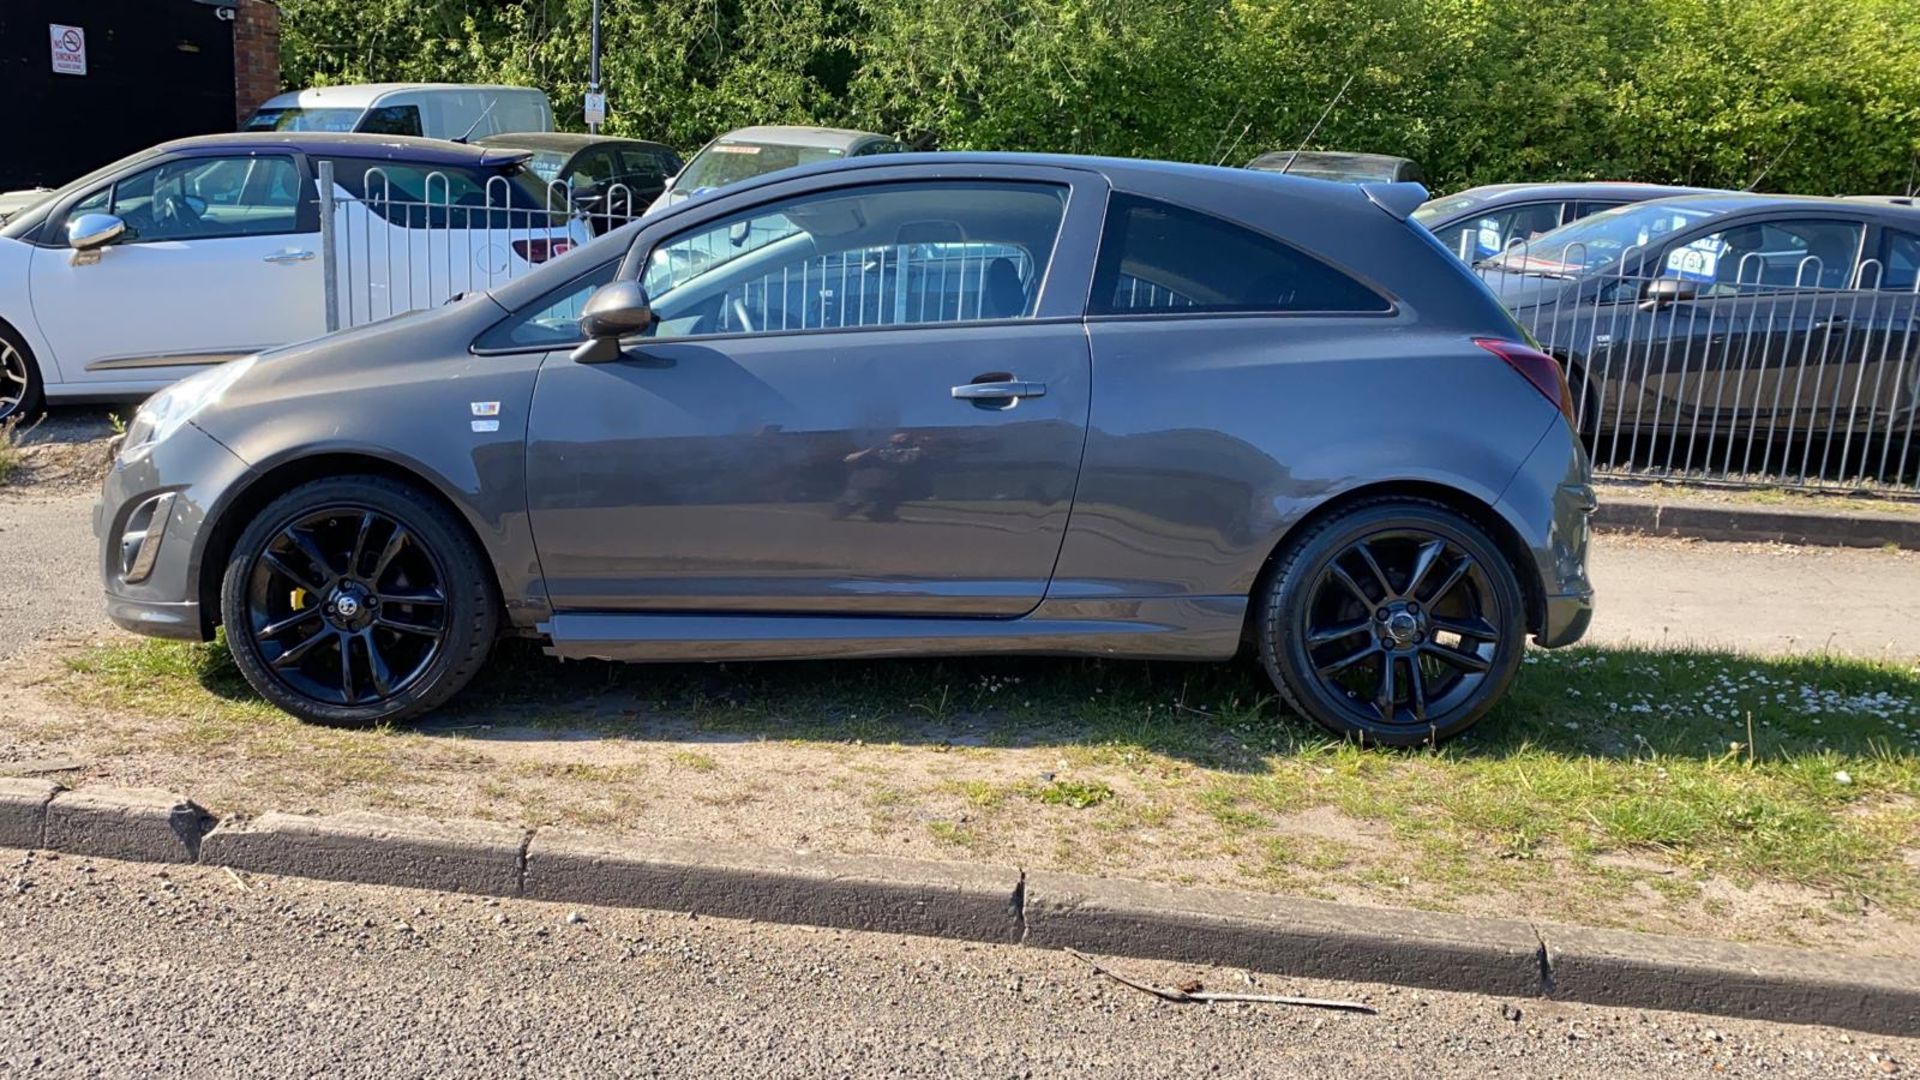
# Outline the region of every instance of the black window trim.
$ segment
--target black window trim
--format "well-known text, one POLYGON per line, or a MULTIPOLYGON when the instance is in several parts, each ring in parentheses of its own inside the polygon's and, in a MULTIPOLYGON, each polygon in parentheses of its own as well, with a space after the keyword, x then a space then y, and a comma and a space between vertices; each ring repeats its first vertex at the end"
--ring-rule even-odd
POLYGON ((1107 193, 1107 204, 1102 211, 1102 227, 1094 255, 1087 296, 1082 301, 1082 319, 1088 323, 1183 320, 1333 318, 1392 319, 1402 314, 1399 297, 1367 276, 1353 271, 1342 264, 1323 257, 1238 218, 1160 195, 1114 186, 1107 193), (1099 286, 1101 265, 1110 236, 1105 224, 1110 219, 1113 200, 1121 195, 1160 203, 1225 222, 1297 253, 1303 257, 1338 272, 1383 300, 1386 308, 1376 311, 1315 310, 1276 311, 1272 310, 1220 311, 1196 311, 1188 309, 1160 309, 1137 312, 1094 314, 1093 309, 1094 290, 1099 286))

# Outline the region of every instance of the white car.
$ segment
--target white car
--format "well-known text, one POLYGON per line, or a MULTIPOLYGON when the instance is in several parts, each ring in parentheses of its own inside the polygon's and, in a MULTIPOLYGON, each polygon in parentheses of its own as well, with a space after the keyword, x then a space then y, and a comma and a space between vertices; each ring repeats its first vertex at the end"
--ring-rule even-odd
POLYGON ((554 130, 550 101, 540 89, 497 85, 422 83, 345 84, 280 93, 259 106, 241 127, 246 131, 356 132, 389 135, 407 135, 465 141, 499 133, 546 132, 554 130))
POLYGON ((197 137, 168 143, 124 159, 65 186, 0 226, 0 420, 34 411, 45 401, 136 399, 206 366, 348 326, 442 303, 456 294, 492 288, 590 239, 586 226, 525 166, 526 154, 425 139, 314 133, 246 133, 197 137), (335 307, 329 318, 317 177, 322 161, 333 167, 335 307))

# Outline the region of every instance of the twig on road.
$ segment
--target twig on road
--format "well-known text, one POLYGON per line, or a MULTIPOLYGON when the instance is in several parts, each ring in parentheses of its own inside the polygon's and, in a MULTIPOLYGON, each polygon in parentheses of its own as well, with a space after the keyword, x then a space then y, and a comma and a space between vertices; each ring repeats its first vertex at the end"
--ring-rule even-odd
POLYGON ((1071 948, 1065 948, 1065 952, 1089 965, 1095 972, 1123 985, 1172 1003, 1224 1003, 1239 1002, 1310 1007, 1377 1015, 1376 1008, 1359 1002, 1278 995, 1265 995, 1197 990, 1189 992, 1181 989, 1161 987, 1137 981, 1103 966, 1092 957, 1071 948))
POLYGON ((250 887, 246 881, 240 874, 230 867, 225 867, 224 870, 234 885, 242 891, 250 891, 250 887))

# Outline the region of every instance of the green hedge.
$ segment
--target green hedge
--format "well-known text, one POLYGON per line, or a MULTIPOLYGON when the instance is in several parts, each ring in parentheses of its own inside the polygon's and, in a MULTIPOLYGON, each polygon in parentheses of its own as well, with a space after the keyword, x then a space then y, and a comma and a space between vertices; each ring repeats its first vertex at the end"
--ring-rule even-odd
MULTIPOLYGON (((1035 149, 1242 163, 1258 151, 1295 146, 1348 75, 1354 80, 1314 145, 1402 154, 1422 161, 1437 189, 1508 180, 1617 178, 1743 187, 1768 168, 1762 189, 1822 193, 1903 191, 1920 179, 1920 0, 603 0, 604 67, 614 131, 694 148, 718 131, 750 122, 813 122, 886 131, 941 148, 1035 149)), ((587 0, 282 0, 284 77, 290 85, 392 79, 529 82, 549 90, 563 123, 577 127, 588 54, 587 0)))

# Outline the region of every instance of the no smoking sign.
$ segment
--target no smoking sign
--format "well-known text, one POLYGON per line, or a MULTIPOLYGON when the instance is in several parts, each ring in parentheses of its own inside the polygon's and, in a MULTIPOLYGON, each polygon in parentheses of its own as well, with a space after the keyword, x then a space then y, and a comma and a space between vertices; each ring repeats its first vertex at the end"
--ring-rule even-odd
POLYGON ((56 73, 87 75, 87 62, 84 28, 57 24, 50 24, 52 70, 56 73))

